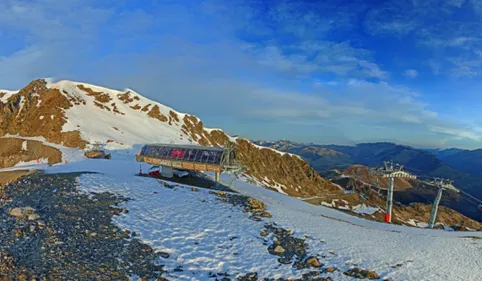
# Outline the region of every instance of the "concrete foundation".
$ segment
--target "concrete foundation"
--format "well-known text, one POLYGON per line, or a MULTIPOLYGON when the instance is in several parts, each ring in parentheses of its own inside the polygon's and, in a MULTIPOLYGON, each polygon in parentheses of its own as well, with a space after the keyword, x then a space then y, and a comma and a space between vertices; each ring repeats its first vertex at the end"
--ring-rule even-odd
POLYGON ((172 178, 173 176, 173 168, 169 167, 162 166, 161 174, 163 177, 172 178))

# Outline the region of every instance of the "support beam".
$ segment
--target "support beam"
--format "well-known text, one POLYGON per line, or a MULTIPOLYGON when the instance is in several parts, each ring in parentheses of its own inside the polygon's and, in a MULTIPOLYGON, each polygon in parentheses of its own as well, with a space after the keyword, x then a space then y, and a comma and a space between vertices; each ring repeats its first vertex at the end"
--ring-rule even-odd
POLYGON ((439 188, 438 193, 434 201, 431 213, 429 224, 429 228, 433 228, 436 219, 439 203, 440 203, 443 191, 443 188, 439 188))
POLYGON ((387 223, 391 223, 392 210, 393 204, 393 195, 394 177, 389 177, 389 182, 387 198, 387 202, 385 218, 385 222, 387 223))
POLYGON ((220 175, 221 173, 220 172, 216 172, 215 175, 215 182, 218 183, 220 182, 220 175))

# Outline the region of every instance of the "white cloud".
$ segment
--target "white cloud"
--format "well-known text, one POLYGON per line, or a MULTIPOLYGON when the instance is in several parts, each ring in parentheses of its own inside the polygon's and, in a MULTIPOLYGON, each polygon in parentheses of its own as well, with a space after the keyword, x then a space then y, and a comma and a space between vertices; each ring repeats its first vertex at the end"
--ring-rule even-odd
POLYGON ((279 71, 297 74, 313 74, 332 73, 341 76, 348 76, 364 78, 375 78, 384 79, 389 75, 384 71, 375 63, 370 61, 370 52, 366 50, 353 48, 347 43, 337 43, 322 41, 306 41, 298 45, 280 46, 262 46, 248 45, 243 48, 261 64, 265 66, 271 67, 279 71))
MULTIPOLYGON (((340 15, 335 13, 326 18, 316 19, 316 13, 300 18, 301 14, 279 9, 273 19, 275 23, 286 17, 293 23, 299 21, 299 27, 281 26, 282 31, 305 38, 288 45, 277 42, 268 27, 260 25, 259 33, 251 33, 254 25, 246 26, 246 21, 230 21, 225 17, 257 18, 256 12, 245 7, 238 15, 238 9, 226 9, 226 4, 203 6, 212 16, 208 22, 176 4, 161 10, 125 12, 117 14, 111 9, 90 7, 81 0, 63 1, 56 7, 51 0, 41 0, 27 4, 21 1, 18 7, 14 1, 0 3, 0 30, 7 29, 23 34, 24 48, 0 58, 0 88, 11 88, 23 86, 33 79, 47 76, 85 81, 120 89, 128 87, 179 110, 194 113, 215 123, 230 118, 241 120, 240 124, 253 124, 260 119, 279 124, 271 130, 286 134, 288 125, 303 124, 311 126, 303 133, 318 132, 317 126, 331 124, 331 129, 326 134, 346 135, 361 124, 375 128, 408 128, 412 131, 435 134, 434 138, 451 137, 475 139, 479 136, 461 123, 441 118, 419 99, 418 95, 412 90, 385 82, 374 83, 363 80, 370 78, 387 79, 389 74, 374 61, 370 51, 355 47, 349 42, 330 42, 323 37, 324 32, 313 34, 303 28, 303 24, 314 21, 324 24, 318 30, 323 31, 339 24, 332 21, 340 15), (242 40, 237 36, 240 28, 254 37, 262 34, 268 38, 260 44, 242 40), (322 79, 327 72, 332 79, 322 79), (311 87, 313 79, 320 82, 311 87), (300 82, 299 75, 305 82, 300 82), (118 27, 111 30, 109 26, 118 27)), ((412 135, 399 133, 400 140, 417 141, 412 135)), ((381 131, 370 133, 371 137, 384 137, 381 131)), ((226 129, 235 128, 237 124, 231 123, 226 129)), ((203 9, 191 9, 201 14, 203 9)), ((358 136, 367 137, 364 132, 358 136)))
POLYGON ((408 69, 404 71, 404 75, 410 78, 415 78, 419 76, 419 74, 417 70, 412 69, 408 69))

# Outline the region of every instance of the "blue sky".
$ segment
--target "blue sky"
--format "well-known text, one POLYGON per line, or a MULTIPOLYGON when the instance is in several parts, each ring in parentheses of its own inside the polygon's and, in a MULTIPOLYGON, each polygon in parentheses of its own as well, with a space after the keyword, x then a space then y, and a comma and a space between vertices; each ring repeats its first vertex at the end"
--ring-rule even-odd
POLYGON ((19 89, 33 79, 47 77, 87 82, 118 89, 131 88, 146 96, 181 111, 198 115, 209 127, 220 127, 230 133, 254 139, 288 139, 305 142, 351 144, 356 142, 389 141, 421 147, 449 147, 482 148, 482 97, 480 93, 482 68, 482 2, 475 0, 433 0, 359 1, 268 1, 210 0, 206 1, 58 0, 40 0, 24 1, 2 0, 0 6, 0 89, 19 89))

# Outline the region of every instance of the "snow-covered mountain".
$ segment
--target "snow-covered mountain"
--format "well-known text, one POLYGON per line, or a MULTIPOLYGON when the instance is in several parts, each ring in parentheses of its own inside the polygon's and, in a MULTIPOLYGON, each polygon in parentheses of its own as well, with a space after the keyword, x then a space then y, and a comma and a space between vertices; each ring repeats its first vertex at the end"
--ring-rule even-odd
POLYGON ((107 149, 127 149, 135 145, 147 143, 165 143, 196 144, 210 146, 222 146, 229 142, 236 143, 240 160, 247 168, 246 174, 262 185, 276 189, 280 192, 294 196, 318 195, 327 192, 340 192, 339 188, 324 179, 297 155, 280 152, 274 149, 257 146, 249 141, 229 136, 220 129, 205 128, 201 120, 193 115, 182 113, 152 100, 146 98, 130 89, 120 91, 83 83, 68 81, 53 82, 41 79, 33 81, 20 91, 0 91, 0 136, 40 137, 51 143, 73 148, 84 148, 90 144, 97 142, 108 143, 107 149))

